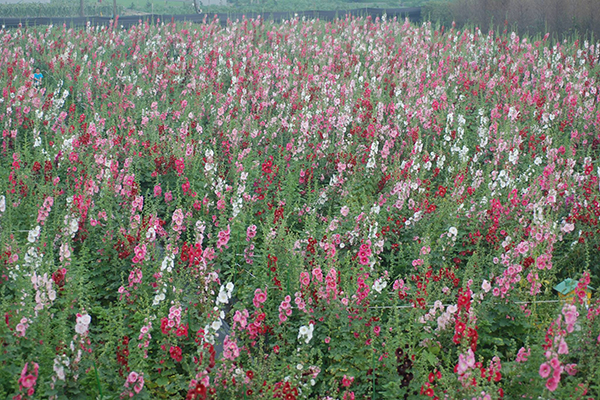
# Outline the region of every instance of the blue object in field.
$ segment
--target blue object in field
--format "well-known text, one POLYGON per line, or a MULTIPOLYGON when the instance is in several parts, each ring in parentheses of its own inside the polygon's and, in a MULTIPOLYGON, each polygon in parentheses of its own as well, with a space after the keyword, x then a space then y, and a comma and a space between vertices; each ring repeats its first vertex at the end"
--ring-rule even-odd
POLYGON ((42 81, 43 75, 40 71, 39 73, 36 73, 33 75, 34 79, 34 83, 40 85, 42 81))

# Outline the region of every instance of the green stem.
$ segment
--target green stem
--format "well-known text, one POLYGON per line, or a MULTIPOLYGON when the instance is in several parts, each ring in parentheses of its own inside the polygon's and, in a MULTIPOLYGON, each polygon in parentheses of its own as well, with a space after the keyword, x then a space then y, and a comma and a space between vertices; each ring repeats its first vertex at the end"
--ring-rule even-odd
POLYGON ((372 349, 372 399, 376 398, 375 397, 375 352, 373 347, 372 349))
POLYGON ((96 365, 95 360, 91 360, 93 361, 94 370, 95 372, 96 382, 98 387, 100 399, 104 398, 103 397, 102 390, 96 365))
POLYGON ((188 305, 187 314, 188 330, 191 329, 191 324, 190 309, 192 304, 190 304, 188 305))

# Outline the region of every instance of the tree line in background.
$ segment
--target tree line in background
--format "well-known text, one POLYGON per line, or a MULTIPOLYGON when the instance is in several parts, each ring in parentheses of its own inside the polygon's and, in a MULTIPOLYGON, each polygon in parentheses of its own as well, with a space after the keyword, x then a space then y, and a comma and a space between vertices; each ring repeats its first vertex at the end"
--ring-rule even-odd
POLYGON ((117 6, 113 0, 96 1, 80 0, 53 0, 49 3, 31 3, 9 4, 0 4, 0 18, 27 17, 62 17, 87 16, 112 16, 115 12, 115 8, 117 15, 123 11, 123 7, 117 6))
POLYGON ((324 0, 317 2, 313 0, 227 0, 227 6, 206 5, 206 1, 198 0, 195 8, 193 0, 172 1, 160 0, 133 0, 127 5, 116 0, 93 1, 89 0, 70 1, 60 0, 52 0, 51 4, 22 4, 0 5, 0 17, 33 17, 122 15, 123 13, 150 12, 157 14, 190 14, 196 10, 211 13, 275 11, 298 11, 316 9, 340 10, 365 7, 422 7, 422 18, 433 21, 445 26, 451 26, 453 22, 460 26, 467 24, 476 25, 485 31, 499 29, 515 30, 519 33, 565 35, 582 35, 589 39, 600 37, 600 1, 594 0, 436 0, 384 0, 377 2, 367 2, 367 0, 324 0))
POLYGON ((520 33, 564 35, 582 35, 587 38, 597 39, 600 35, 600 1, 596 0, 456 0, 450 1, 433 1, 423 4, 422 16, 447 26, 454 22, 459 25, 468 24, 475 24, 485 31, 499 27, 507 26, 501 29, 516 30, 520 33))

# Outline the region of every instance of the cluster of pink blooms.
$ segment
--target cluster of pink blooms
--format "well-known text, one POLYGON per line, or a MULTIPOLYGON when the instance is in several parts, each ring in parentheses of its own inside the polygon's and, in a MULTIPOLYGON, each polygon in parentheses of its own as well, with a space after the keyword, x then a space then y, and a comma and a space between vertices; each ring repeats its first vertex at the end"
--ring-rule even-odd
POLYGON ((36 362, 32 362, 32 371, 28 369, 29 363, 26 363, 21 372, 20 377, 18 381, 19 389, 22 393, 15 396, 13 396, 13 400, 25 400, 28 396, 33 398, 38 377, 39 366, 36 362))
POLYGON ((228 225, 226 230, 222 231, 219 231, 216 245, 217 249, 221 249, 221 247, 223 247, 228 248, 227 243, 229 242, 230 238, 230 226, 228 225))
POLYGON ((556 390, 561 380, 562 373, 565 372, 570 375, 575 375, 577 372, 577 365, 573 363, 564 363, 559 360, 559 355, 569 355, 569 348, 565 339, 569 333, 573 332, 579 314, 575 305, 571 304, 565 304, 562 309, 562 313, 551 325, 546 335, 546 345, 544 345, 546 361, 540 365, 539 374, 542 378, 546 378, 546 388, 552 392, 556 390), (566 324, 565 328, 561 327, 566 324))
POLYGON ((256 289, 254 293, 253 303, 256 308, 261 308, 264 303, 266 302, 267 298, 267 290, 256 289))
POLYGON ((290 295, 286 295, 284 299, 281 303, 279 307, 279 323, 280 325, 285 322, 288 318, 288 317, 292 315, 291 301, 291 297, 290 295))
POLYGON ((371 248, 371 243, 372 242, 368 241, 367 242, 362 244, 358 253, 358 260, 360 264, 365 265, 369 265, 370 263, 370 257, 372 253, 371 248))
POLYGON ((459 354, 459 359, 458 363, 456 367, 456 373, 464 380, 468 380, 470 375, 468 371, 475 368, 475 359, 474 352, 469 348, 466 354, 459 354))
POLYGON ((241 311, 237 309, 233 317, 233 321, 234 321, 232 330, 235 330, 238 323, 242 330, 246 328, 248 317, 249 319, 249 313, 247 309, 245 309, 241 311))
POLYGON ((188 336, 188 328, 187 324, 181 323, 181 314, 182 310, 180 306, 172 306, 169 310, 168 317, 161 318, 161 330, 164 335, 168 335, 174 332, 177 337, 188 336))
POLYGON ((223 357, 232 361, 233 361, 240 356, 240 350, 234 337, 227 335, 224 340, 223 345, 223 357))
POLYGON ((146 256, 146 244, 142 243, 134 248, 134 257, 132 258, 132 262, 135 263, 139 263, 143 262, 146 256))
POLYGON ((44 201, 42 205, 38 211, 38 214, 37 223, 44 227, 45 221, 48 217, 54 203, 54 199, 52 196, 48 196, 44 201))
POLYGON ((294 302, 299 310, 304 312, 305 313, 312 312, 306 308, 306 303, 302 296, 303 296, 302 292, 296 292, 295 294, 295 298, 294 302))
POLYGON ((257 230, 257 226, 255 225, 249 225, 246 232, 246 241, 249 242, 256 236, 257 230))
POLYGON ((26 333, 26 331, 29 326, 29 319, 25 317, 22 317, 18 324, 16 325, 15 330, 15 334, 20 337, 24 337, 26 333))
POLYGON ((152 325, 151 321, 148 321, 147 325, 142 326, 140 329, 140 333, 138 337, 138 342, 139 340, 138 347, 140 349, 144 348, 144 358, 148 358, 148 347, 152 338, 152 336, 150 332, 152 329, 152 325))
POLYGON ((174 231, 178 232, 183 231, 185 230, 185 226, 183 224, 184 218, 184 214, 182 210, 180 209, 176 209, 173 213, 172 217, 173 229, 174 231))
POLYGON ((518 352, 517 354, 516 361, 518 363, 522 363, 527 361, 529 356, 531 355, 531 349, 529 348, 521 347, 518 352))
POLYGON ((353 391, 348 390, 348 388, 352 385, 354 381, 354 377, 350 376, 344 375, 341 381, 342 387, 344 387, 343 400, 355 400, 355 395, 353 391))
POLYGON ((144 386, 144 374, 133 371, 131 371, 128 375, 124 384, 125 390, 121 394, 121 398, 133 397, 135 394, 139 394, 142 390, 144 386))

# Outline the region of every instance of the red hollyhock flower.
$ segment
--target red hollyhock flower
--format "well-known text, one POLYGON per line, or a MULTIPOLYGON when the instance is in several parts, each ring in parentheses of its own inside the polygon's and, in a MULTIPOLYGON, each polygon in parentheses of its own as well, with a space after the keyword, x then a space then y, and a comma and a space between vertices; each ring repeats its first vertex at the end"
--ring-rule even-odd
POLYGON ((206 388, 203 384, 199 382, 194 388, 189 391, 187 395, 186 400, 206 400, 207 398, 207 390, 206 388))
POLYGON ((182 349, 177 346, 171 346, 169 350, 169 351, 171 358, 177 362, 181 362, 182 360, 182 349))

